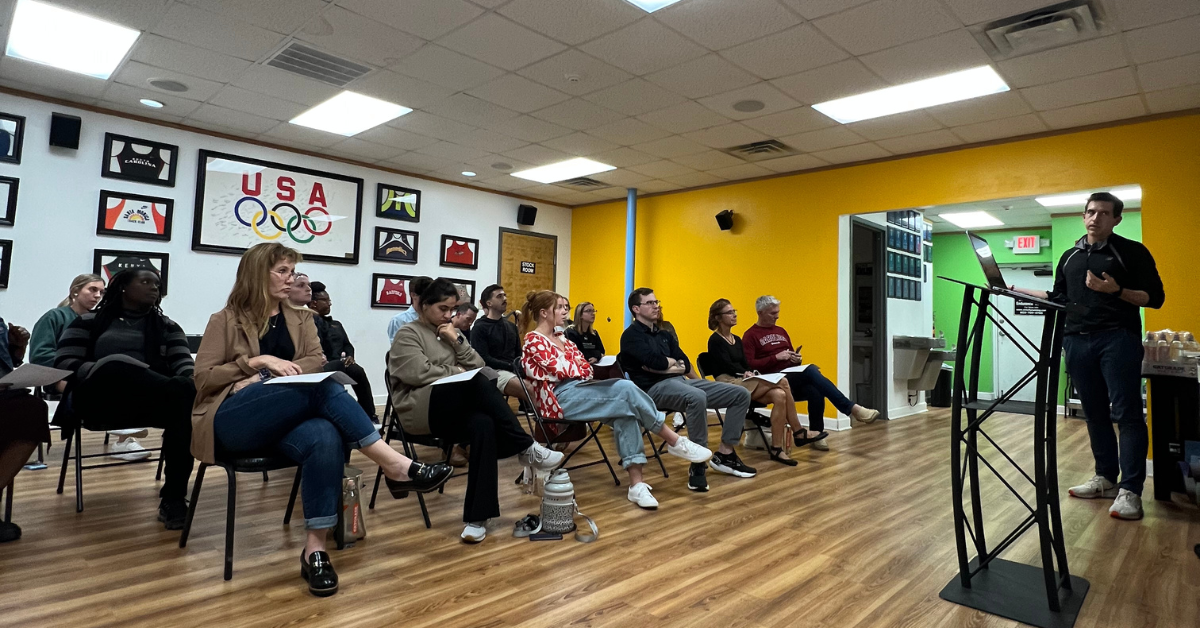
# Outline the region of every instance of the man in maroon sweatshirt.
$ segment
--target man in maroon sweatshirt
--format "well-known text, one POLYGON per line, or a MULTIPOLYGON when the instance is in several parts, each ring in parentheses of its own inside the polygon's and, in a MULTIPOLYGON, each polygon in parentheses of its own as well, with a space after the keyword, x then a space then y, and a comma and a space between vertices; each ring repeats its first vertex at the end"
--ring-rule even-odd
MULTIPOLYGON (((747 362, 750 367, 761 373, 776 373, 790 367, 800 365, 802 361, 799 349, 794 347, 786 330, 776 324, 780 311, 780 300, 768 295, 757 299, 755 305, 759 320, 743 333, 742 339, 747 362)), ((808 365, 803 371, 786 373, 796 401, 808 401, 809 429, 824 433, 823 418, 826 398, 832 402, 838 411, 864 423, 871 423, 879 417, 879 412, 853 403, 831 382, 823 376, 816 365, 808 365)), ((813 444, 816 449, 829 450, 825 440, 819 440, 813 444)))

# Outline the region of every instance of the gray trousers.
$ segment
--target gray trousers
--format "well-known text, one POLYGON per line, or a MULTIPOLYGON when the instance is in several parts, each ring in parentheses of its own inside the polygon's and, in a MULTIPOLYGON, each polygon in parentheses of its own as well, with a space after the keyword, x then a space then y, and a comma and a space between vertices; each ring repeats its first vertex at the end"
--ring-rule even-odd
POLYGON ((682 375, 658 382, 646 391, 660 409, 671 411, 680 411, 684 412, 688 438, 699 445, 708 445, 707 409, 727 408, 721 438, 722 443, 732 447, 737 445, 740 439, 751 400, 750 393, 742 386, 701 379, 686 379, 682 375))

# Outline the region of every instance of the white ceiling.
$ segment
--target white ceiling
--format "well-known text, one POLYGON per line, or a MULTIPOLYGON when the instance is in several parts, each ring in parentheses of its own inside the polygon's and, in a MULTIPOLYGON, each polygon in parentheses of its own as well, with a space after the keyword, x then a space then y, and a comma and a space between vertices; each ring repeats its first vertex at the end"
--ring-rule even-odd
MULTIPOLYGON (((574 205, 624 197, 626 186, 660 192, 1200 107, 1200 0, 1101 0, 1114 34, 993 64, 1013 91, 930 109, 842 126, 809 108, 813 103, 992 62, 967 28, 1050 4, 1053 0, 684 0, 651 16, 621 0, 48 0, 144 31, 128 58, 106 82, 7 57, 0 58, 0 84, 31 92, 502 191, 574 205), (350 139, 288 124, 287 120, 340 90, 263 64, 266 59, 293 39, 374 68, 347 88, 412 107, 417 111, 350 139), (614 187, 586 192, 523 181, 491 166, 500 162, 522 169, 575 156, 593 157, 619 169, 593 177, 614 187), (788 143, 802 154, 749 164, 717 149, 772 138, 788 143), (163 92, 146 84, 152 78, 174 79, 191 87, 186 93, 163 92), (760 111, 739 113, 731 105, 747 98, 765 103, 760 111), (137 104, 147 96, 167 105, 156 111, 137 104), (479 173, 473 180, 460 176, 463 169, 479 173)), ((15 0, 0 0, 5 35, 15 0)))
MULTIPOLYGON (((974 228, 971 231, 997 230, 1019 228, 1050 227, 1052 215, 1069 214, 1080 216, 1082 221, 1082 207, 1045 207, 1038 203, 1033 196, 1029 196, 955 204, 942 205, 922 208, 922 212, 927 219, 932 222, 934 233, 962 232, 963 229, 941 218, 940 214, 964 212, 984 211, 1003 222, 1002 226, 974 228)), ((1139 199, 1125 202, 1124 206, 1126 210, 1141 210, 1141 203, 1139 199)), ((1113 188, 1098 188, 1093 190, 1080 190, 1073 193, 1086 195, 1098 191, 1108 191, 1113 188)))

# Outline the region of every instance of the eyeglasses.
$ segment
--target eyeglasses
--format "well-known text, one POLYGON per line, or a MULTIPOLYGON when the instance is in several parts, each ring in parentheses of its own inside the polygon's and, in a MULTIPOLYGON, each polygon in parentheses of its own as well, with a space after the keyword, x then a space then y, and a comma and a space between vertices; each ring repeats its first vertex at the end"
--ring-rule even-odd
POLYGON ((284 279, 294 278, 299 274, 294 271, 280 270, 274 270, 270 271, 284 279))
POLYGON ((645 301, 640 304, 642 306, 660 306, 663 302, 659 300, 654 300, 652 301, 645 301))
POLYGON ((590 309, 586 309, 581 312, 583 314, 593 313, 593 314, 597 312, 599 310, 588 308, 590 309))
POLYGON ((720 312, 719 315, 724 316, 730 315, 734 315, 738 314, 736 309, 732 309, 722 312, 720 312))

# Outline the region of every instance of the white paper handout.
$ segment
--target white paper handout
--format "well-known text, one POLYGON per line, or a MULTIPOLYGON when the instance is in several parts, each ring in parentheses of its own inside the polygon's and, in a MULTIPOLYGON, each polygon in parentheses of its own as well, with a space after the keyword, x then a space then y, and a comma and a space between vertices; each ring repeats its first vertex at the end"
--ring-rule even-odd
POLYGON ((497 379, 498 375, 495 370, 486 366, 466 371, 462 373, 444 377, 433 382, 431 385, 438 385, 469 381, 477 375, 481 373, 489 379, 497 379))
POLYGON ((26 363, 11 372, 0 380, 0 388, 23 389, 51 385, 71 375, 70 371, 46 367, 30 363, 26 363))
POLYGON ((765 374, 758 374, 746 379, 759 379, 773 384, 777 384, 787 376, 782 372, 781 373, 765 374))
POLYGON ((607 367, 616 364, 617 356, 611 356, 605 355, 597 362, 596 366, 607 367))
POLYGON ((314 373, 272 378, 264 383, 268 385, 291 384, 300 385, 317 384, 327 379, 331 378, 336 382, 345 385, 353 385, 354 381, 348 376, 343 373, 337 371, 314 373))
POLYGON ((802 372, 810 366, 806 364, 802 364, 784 369, 780 372, 785 373, 797 373, 802 372))

